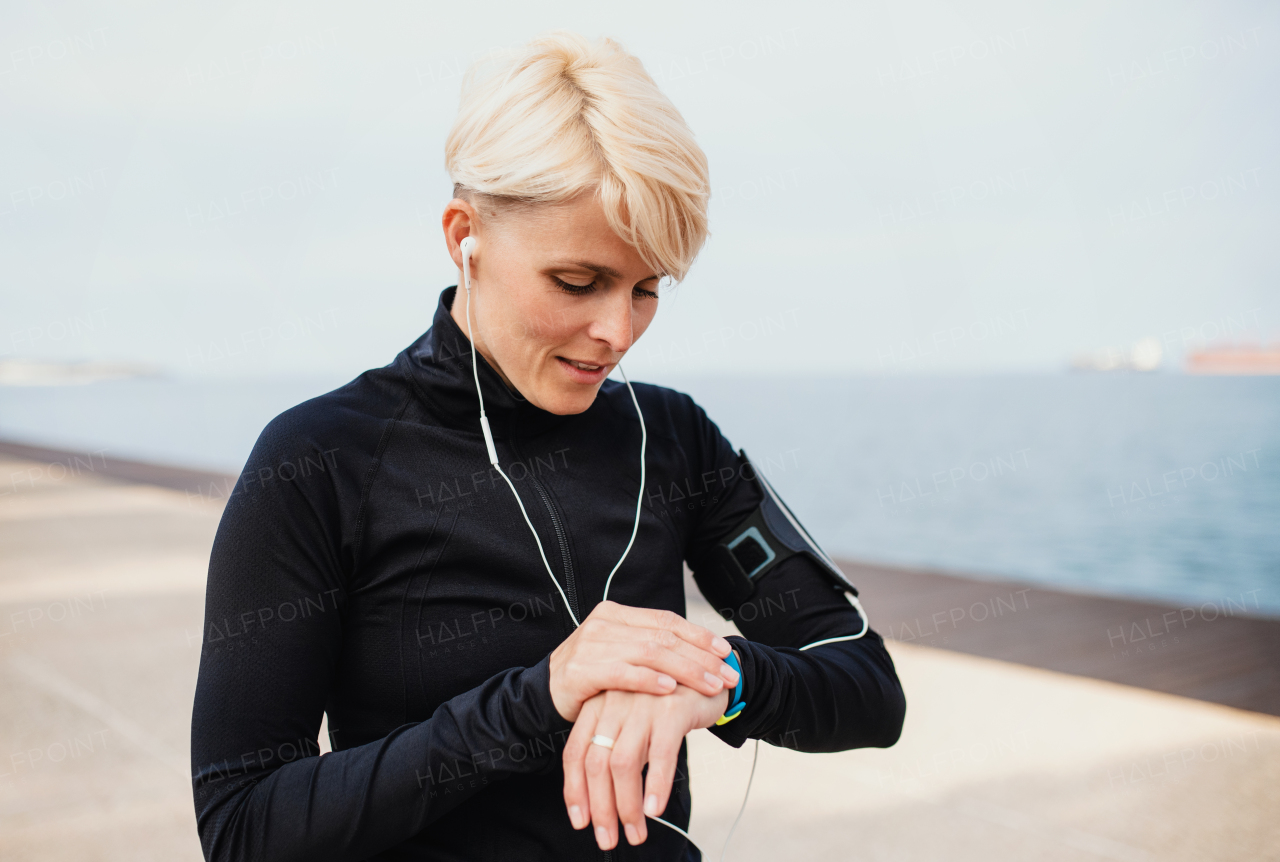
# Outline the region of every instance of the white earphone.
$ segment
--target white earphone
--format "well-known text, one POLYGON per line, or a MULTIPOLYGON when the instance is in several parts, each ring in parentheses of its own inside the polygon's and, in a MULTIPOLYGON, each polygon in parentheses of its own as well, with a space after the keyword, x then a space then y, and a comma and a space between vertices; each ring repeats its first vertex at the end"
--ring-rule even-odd
MULTIPOLYGON (((480 404, 480 422, 490 462, 506 482, 514 496, 537 545, 544 566, 564 601, 567 610, 576 628, 581 623, 574 614, 563 588, 551 569, 539 537, 511 480, 500 467, 490 426, 485 411, 479 379, 474 336, 472 330, 470 260, 476 246, 475 237, 468 236, 460 242, 467 307, 467 333, 472 345, 473 374, 480 404)), ((642 507, 646 468, 645 455, 647 443, 647 431, 642 412, 633 388, 619 362, 617 366, 629 391, 638 416, 642 433, 640 452, 640 488, 637 496, 635 520, 630 538, 625 549, 606 580, 603 599, 606 599, 612 579, 629 554, 637 535, 642 507)))
MULTIPOLYGON (((491 430, 485 411, 479 380, 474 336, 472 331, 470 261, 476 246, 476 238, 469 236, 460 241, 467 309, 467 334, 472 346, 473 373, 480 405, 480 422, 490 462, 507 483, 534 538, 545 568, 563 599, 567 610, 576 628, 580 623, 573 612, 563 588, 551 569, 539 537, 511 480, 499 465, 491 430)), ((628 556, 636 538, 641 513, 646 472, 645 454, 647 442, 647 431, 638 400, 628 379, 619 362, 617 366, 629 391, 639 419, 642 435, 640 454, 640 489, 637 499, 635 520, 630 539, 623 553, 606 580, 603 599, 607 599, 608 590, 614 575, 628 556)), ((833 569, 840 570, 796 520, 761 473, 757 473, 761 483, 791 524, 833 569)), ((862 630, 856 635, 829 638, 800 647, 801 651, 828 643, 860 639, 869 629, 869 620, 856 596, 845 592, 846 596, 855 606, 863 620, 862 630)), ((756 738, 752 765, 742 805, 723 846, 720 858, 722 862, 730 839, 744 812, 758 758, 759 740, 756 738)), ((697 846, 685 830, 657 816, 646 816, 676 831, 697 846)))

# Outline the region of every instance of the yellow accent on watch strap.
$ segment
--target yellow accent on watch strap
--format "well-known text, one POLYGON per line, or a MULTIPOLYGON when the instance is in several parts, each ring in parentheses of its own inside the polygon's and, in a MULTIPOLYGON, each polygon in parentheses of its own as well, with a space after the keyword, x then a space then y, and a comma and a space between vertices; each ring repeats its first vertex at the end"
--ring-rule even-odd
POLYGON ((742 701, 729 711, 716 720, 715 724, 719 726, 727 723, 740 715, 746 704, 742 701))

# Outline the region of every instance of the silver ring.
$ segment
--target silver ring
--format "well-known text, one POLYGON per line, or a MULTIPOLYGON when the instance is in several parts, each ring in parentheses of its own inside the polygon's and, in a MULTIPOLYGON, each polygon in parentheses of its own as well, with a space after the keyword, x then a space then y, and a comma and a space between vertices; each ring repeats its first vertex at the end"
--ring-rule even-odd
POLYGON ((599 745, 607 749, 613 749, 615 742, 615 740, 606 736, 597 734, 591 738, 591 744, 599 745))

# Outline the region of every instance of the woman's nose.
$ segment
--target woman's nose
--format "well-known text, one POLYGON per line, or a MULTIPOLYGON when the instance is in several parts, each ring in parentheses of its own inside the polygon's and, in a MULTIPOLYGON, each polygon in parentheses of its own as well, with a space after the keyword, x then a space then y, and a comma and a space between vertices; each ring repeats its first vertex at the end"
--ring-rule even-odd
POLYGON ((619 354, 625 353, 633 344, 633 310, 630 291, 616 289, 609 292, 603 299, 602 305, 589 333, 593 338, 606 342, 612 351, 619 354))

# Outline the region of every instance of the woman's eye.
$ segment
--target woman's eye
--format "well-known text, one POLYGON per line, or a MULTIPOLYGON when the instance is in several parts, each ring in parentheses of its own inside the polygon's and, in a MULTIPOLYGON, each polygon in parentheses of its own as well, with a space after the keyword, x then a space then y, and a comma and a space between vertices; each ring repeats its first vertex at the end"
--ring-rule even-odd
POLYGON ((658 293, 654 290, 645 289, 638 286, 633 289, 633 296, 637 298, 648 299, 654 299, 658 298, 658 293))
POLYGON ((594 281, 586 285, 578 285, 566 282, 557 277, 553 276, 553 279, 561 290, 572 295, 580 295, 590 293, 595 287, 594 281))

